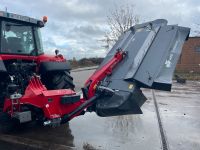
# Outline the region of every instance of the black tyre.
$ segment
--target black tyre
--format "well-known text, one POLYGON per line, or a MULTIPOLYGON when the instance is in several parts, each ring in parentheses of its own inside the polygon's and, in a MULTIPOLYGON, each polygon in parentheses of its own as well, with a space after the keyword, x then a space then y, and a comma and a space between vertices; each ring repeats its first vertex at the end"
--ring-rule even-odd
POLYGON ((0 132, 3 133, 8 133, 12 131, 13 131, 14 128, 16 123, 15 122, 11 117, 9 114, 2 112, 0 112, 0 132))
POLYGON ((43 81, 47 88, 48 89, 70 89, 74 90, 75 87, 73 83, 73 79, 70 75, 69 72, 65 71, 61 71, 63 72, 50 72, 50 73, 45 75, 44 77, 43 75, 43 81))

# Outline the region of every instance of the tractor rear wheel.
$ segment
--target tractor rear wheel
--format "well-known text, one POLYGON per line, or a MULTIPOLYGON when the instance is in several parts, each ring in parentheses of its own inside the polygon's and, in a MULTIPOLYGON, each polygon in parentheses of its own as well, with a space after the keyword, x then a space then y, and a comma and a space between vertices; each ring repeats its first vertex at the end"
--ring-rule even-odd
POLYGON ((15 122, 11 117, 9 114, 2 112, 0 112, 0 132, 3 133, 7 133, 11 132, 14 128, 16 123, 15 122))
POLYGON ((70 89, 74 90, 75 87, 73 83, 73 79, 70 75, 68 71, 64 71, 60 72, 52 72, 47 75, 45 75, 49 77, 45 77, 43 80, 45 85, 46 85, 47 89, 52 89, 50 90, 59 89, 70 89))

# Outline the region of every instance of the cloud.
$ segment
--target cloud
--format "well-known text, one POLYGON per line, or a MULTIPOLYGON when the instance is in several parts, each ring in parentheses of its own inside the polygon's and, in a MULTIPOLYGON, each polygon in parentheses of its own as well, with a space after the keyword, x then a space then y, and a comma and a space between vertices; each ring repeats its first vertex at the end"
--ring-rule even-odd
MULTIPOLYGON (((59 49, 63 54, 69 58, 74 58, 104 56, 105 54, 105 49, 101 46, 105 44, 100 42, 108 28, 106 21, 106 16, 111 10, 115 9, 116 5, 120 6, 126 4, 135 5, 135 13, 140 16, 141 22, 148 21, 156 19, 161 18, 167 19, 170 24, 179 24, 179 25, 191 27, 193 32, 198 27, 195 25, 200 23, 200 1, 198 0, 152 0, 123 0, 125 1, 117 0, 61 0, 57 1, 51 0, 35 0, 28 3, 26 0, 19 0, 15 1, 1 0, 0 9, 5 9, 6 6, 9 12, 25 15, 35 18, 42 18, 42 16, 47 15, 48 17, 48 22, 45 28, 41 29, 42 31, 45 51, 53 55, 55 49, 59 49)), ((194 32, 191 33, 194 35, 194 32)))

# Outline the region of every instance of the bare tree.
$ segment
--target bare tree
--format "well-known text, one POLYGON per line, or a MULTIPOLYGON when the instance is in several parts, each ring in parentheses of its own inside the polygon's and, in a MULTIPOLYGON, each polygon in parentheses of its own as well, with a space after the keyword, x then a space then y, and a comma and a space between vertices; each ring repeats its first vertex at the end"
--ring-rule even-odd
POLYGON ((108 24, 111 31, 110 30, 110 35, 113 39, 117 40, 119 36, 125 32, 128 29, 132 26, 138 23, 139 21, 139 16, 135 14, 134 6, 126 4, 127 5, 117 6, 116 6, 114 10, 109 13, 111 14, 108 14, 107 19, 108 24))
POLYGON ((134 5, 130 5, 126 4, 127 5, 120 5, 122 6, 116 5, 115 4, 115 9, 109 12, 108 16, 107 17, 107 22, 110 30, 109 32, 105 34, 104 39, 100 41, 106 42, 105 43, 107 44, 103 47, 110 49, 109 48, 112 44, 118 40, 119 36, 125 32, 128 29, 132 26, 138 23, 139 23, 139 17, 135 12, 134 5))

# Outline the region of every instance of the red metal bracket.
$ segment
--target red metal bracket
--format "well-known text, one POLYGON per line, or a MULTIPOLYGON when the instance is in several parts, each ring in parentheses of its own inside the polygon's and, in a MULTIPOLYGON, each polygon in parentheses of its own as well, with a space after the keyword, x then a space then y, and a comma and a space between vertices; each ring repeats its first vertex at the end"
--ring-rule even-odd
POLYGON ((126 52, 121 50, 117 50, 117 51, 113 58, 110 60, 103 66, 94 72, 94 74, 86 81, 85 86, 88 86, 89 84, 88 93, 88 99, 92 98, 95 94, 95 90, 100 81, 102 81, 106 76, 111 74, 114 67, 126 56, 126 52))

